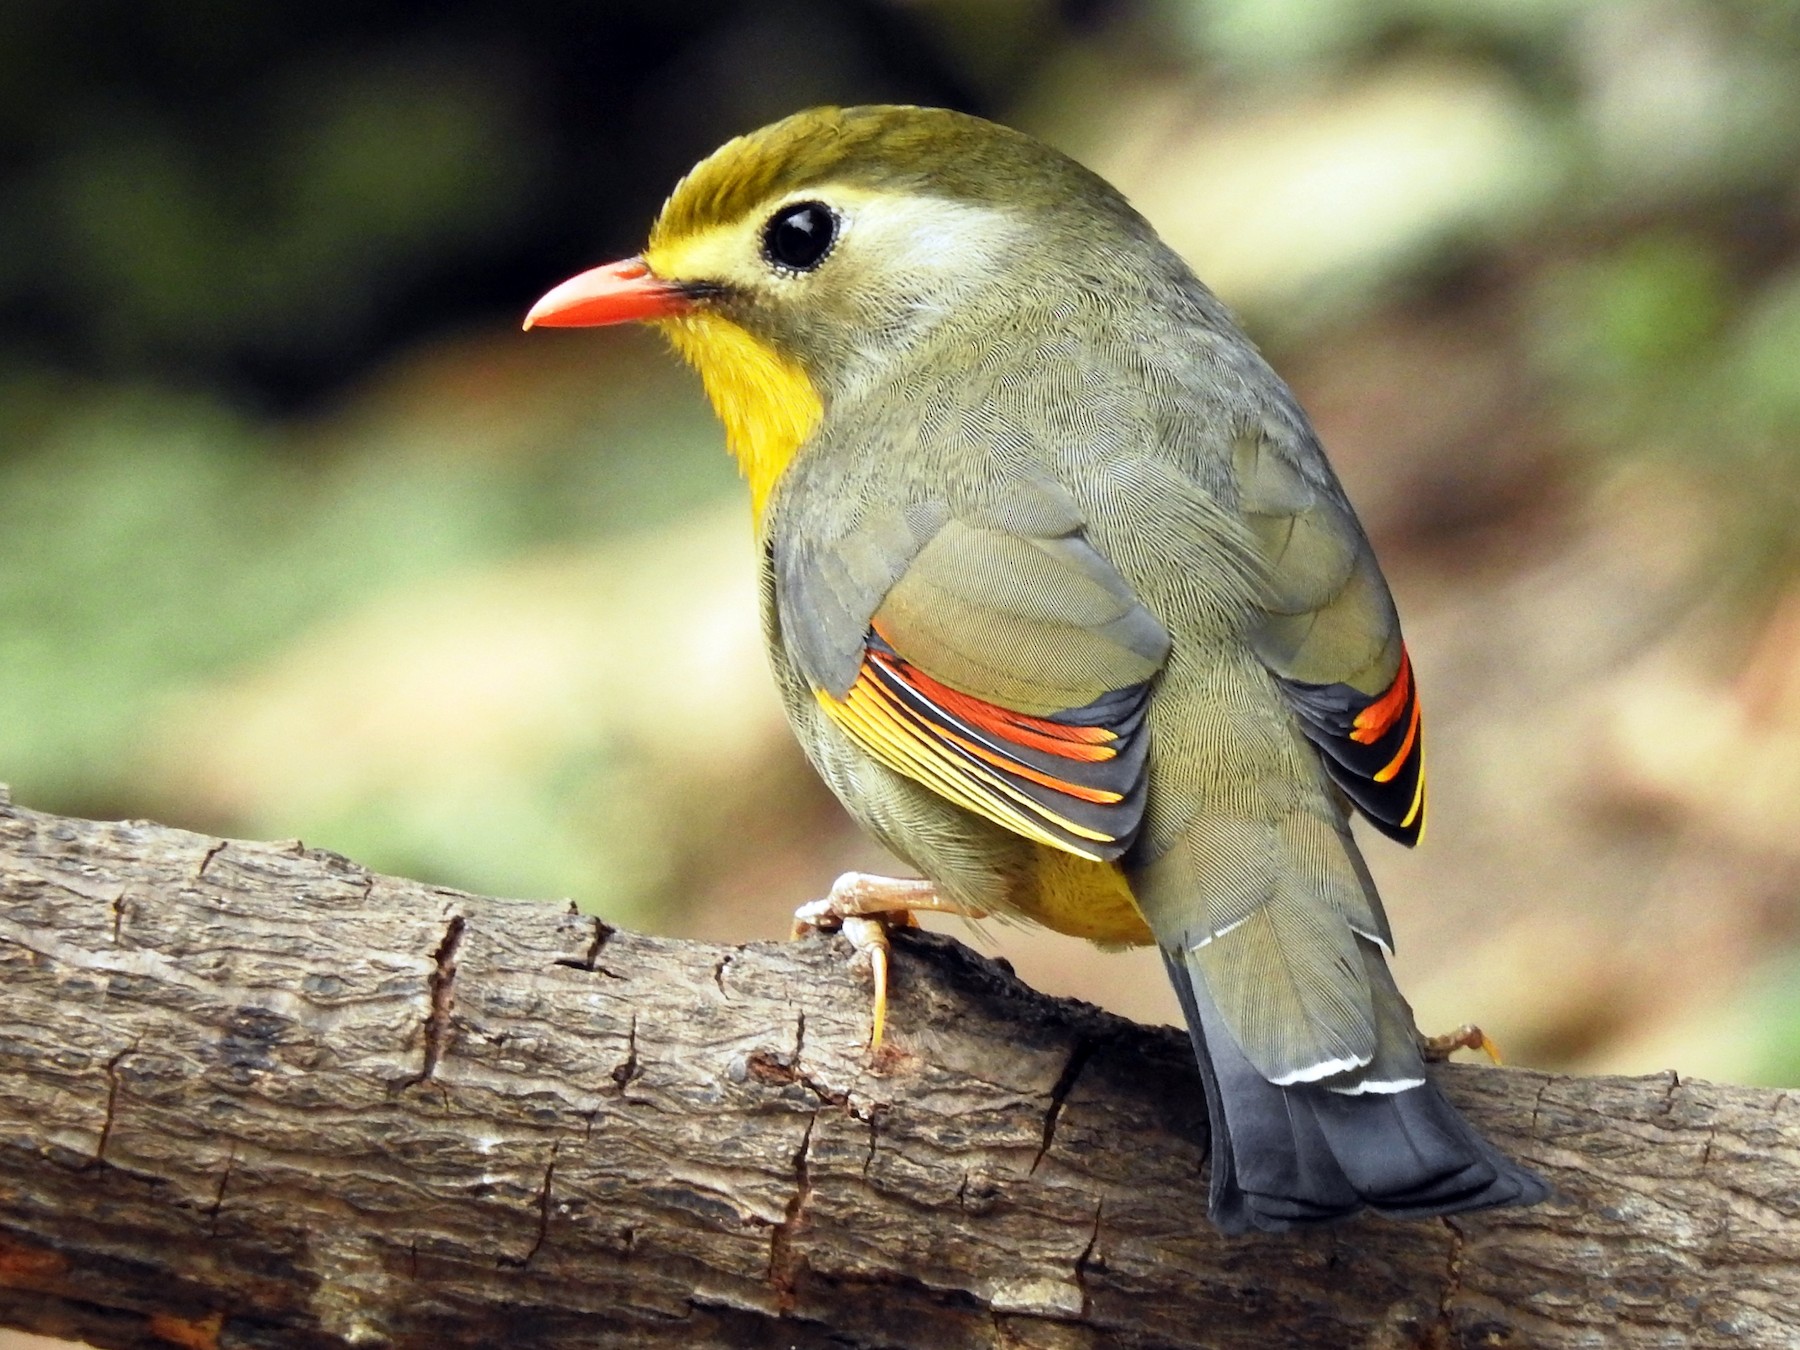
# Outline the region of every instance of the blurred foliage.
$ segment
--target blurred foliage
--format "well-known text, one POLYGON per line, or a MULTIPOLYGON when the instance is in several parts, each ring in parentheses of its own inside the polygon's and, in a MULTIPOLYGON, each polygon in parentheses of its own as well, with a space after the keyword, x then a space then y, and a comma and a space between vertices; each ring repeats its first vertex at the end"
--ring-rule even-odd
POLYGON ((1800 1005, 1800 963, 1791 960, 1776 964, 1756 981, 1749 1002, 1753 1014, 1747 1033, 1763 1042, 1755 1072, 1763 1082, 1780 1085, 1800 1084, 1800 1019, 1794 1012, 1800 1005))
POLYGON ((820 7, 793 0, 746 6, 720 0, 572 5, 554 0, 348 3, 246 7, 209 0, 12 0, 0 10, 0 139, 7 147, 0 193, 0 305, 10 341, 80 369, 195 379, 283 406, 328 392, 394 348, 436 331, 516 311, 519 298, 552 273, 634 243, 669 183, 723 136, 807 102, 868 96, 969 101, 950 63, 906 11, 860 0, 820 7))
POLYGON ((193 680, 256 660, 307 627, 371 595, 564 541, 667 522, 731 483, 728 463, 710 452, 655 458, 668 442, 701 449, 704 411, 669 388, 630 384, 558 438, 553 419, 535 419, 544 440, 519 461, 471 451, 472 427, 441 428, 427 446, 383 423, 378 451, 356 442, 320 455, 286 454, 281 432, 204 397, 149 388, 20 380, 0 396, 24 424, 18 441, 30 447, 0 468, 0 531, 10 555, 30 562, 0 571, 0 708, 17 710, 0 719, 0 764, 38 800, 85 809, 123 805, 142 792, 138 765, 126 754, 172 691, 193 680))
MULTIPOLYGON (((645 340, 516 334, 524 305, 571 270, 629 251, 679 172, 724 137, 815 101, 915 100, 1003 116, 1062 144, 1117 180, 1309 390, 1395 574, 1417 591, 1466 586, 1444 604, 1492 605, 1481 569, 1532 580, 1605 503, 1675 499, 1702 566, 1675 563, 1673 617, 1652 634, 1691 667, 1683 698, 1736 707, 1743 661, 1800 668, 1800 648, 1764 622, 1794 589, 1800 545, 1800 10, 1795 0, 904 0, 370 2, 248 7, 211 0, 12 0, 0 9, 0 618, 0 775, 31 805, 86 814, 149 814, 206 829, 302 835, 385 867, 488 889, 563 894, 649 920, 672 893, 724 894, 748 836, 804 879, 845 846, 780 735, 771 700, 735 701, 762 674, 753 625, 694 619, 701 591, 742 584, 693 531, 732 495, 730 470, 692 384, 645 340)), ((1720 969, 1695 1009, 1730 1004, 1764 1033, 1732 1071, 1800 1082, 1796 880, 1782 860, 1772 890, 1738 895, 1732 862, 1716 875, 1719 905, 1740 904, 1755 960, 1720 969)), ((1648 734, 1599 753, 1562 737, 1566 784, 1625 781, 1579 847, 1673 849, 1686 831, 1722 829, 1679 768, 1663 775, 1648 734)), ((1778 698, 1707 734, 1788 756, 1778 698)), ((1758 859, 1792 857, 1774 805, 1752 846, 1758 859)), ((1544 618, 1544 650, 1588 639, 1544 618)), ((1563 823, 1568 804, 1547 793, 1533 808, 1563 823)), ((1556 668, 1514 643, 1522 672, 1556 668)), ((1588 1044, 1565 1027, 1543 1045, 1588 1044)))

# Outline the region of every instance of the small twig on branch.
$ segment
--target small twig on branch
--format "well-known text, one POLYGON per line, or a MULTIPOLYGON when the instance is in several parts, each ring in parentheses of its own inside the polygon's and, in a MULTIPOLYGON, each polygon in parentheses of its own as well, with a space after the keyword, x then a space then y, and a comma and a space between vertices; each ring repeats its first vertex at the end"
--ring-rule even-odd
POLYGON ((890 1045, 874 1063, 866 1053, 868 998, 833 938, 729 948, 640 937, 554 907, 486 899, 371 874, 338 856, 287 845, 228 843, 140 823, 100 824, 35 814, 0 800, 0 1323, 112 1346, 468 1346, 1123 1347, 1780 1346, 1800 1337, 1800 1096, 1659 1077, 1575 1079, 1519 1070, 1445 1066, 1445 1088, 1493 1140, 1551 1177, 1559 1196, 1536 1209, 1413 1224, 1366 1220, 1306 1235, 1222 1240, 1204 1222, 1205 1111, 1184 1036, 1039 995, 950 940, 917 933, 898 940, 890 1045))

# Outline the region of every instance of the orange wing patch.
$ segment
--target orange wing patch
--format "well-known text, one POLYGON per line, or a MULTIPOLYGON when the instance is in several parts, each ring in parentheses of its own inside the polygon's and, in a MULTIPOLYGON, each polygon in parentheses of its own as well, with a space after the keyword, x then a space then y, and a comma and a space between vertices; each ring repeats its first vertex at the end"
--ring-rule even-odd
POLYGON ((873 628, 858 677, 842 700, 818 689, 815 695, 830 718, 884 764, 976 814, 1034 841, 1095 861, 1110 861, 1126 851, 1135 837, 1142 817, 1147 739, 1143 726, 1148 684, 1111 692, 1085 707, 1047 716, 1027 715, 949 688, 907 661, 873 628))
POLYGON ((1421 838, 1425 819, 1425 785, 1421 709, 1409 657, 1403 643, 1399 668, 1387 691, 1372 699, 1346 684, 1324 685, 1281 679, 1309 739, 1321 750, 1325 767, 1335 783, 1380 831, 1410 846, 1421 838))

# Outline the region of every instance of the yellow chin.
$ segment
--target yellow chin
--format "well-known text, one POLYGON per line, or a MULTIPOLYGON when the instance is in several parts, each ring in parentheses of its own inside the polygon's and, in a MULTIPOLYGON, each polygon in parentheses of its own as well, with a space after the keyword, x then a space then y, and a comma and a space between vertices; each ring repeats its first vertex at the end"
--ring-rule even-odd
POLYGON ((733 323, 713 313, 700 310, 658 321, 681 356, 697 370, 711 403, 724 426, 727 444, 749 484, 754 514, 759 522, 771 491, 822 417, 824 407, 814 386, 799 364, 733 323))

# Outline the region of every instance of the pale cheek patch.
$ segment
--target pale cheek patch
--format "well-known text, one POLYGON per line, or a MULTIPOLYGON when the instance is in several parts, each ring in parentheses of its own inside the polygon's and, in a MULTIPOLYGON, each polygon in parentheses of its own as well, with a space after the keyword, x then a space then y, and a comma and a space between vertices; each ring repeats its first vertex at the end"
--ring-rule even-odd
POLYGON ((994 210, 936 198, 876 199, 848 208, 843 250, 846 262, 854 261, 871 291, 946 310, 1004 275, 1017 250, 1025 245, 1022 228, 1008 215, 994 210))
POLYGON ((839 248, 843 262, 857 277, 852 328, 858 337, 859 370, 840 372, 847 384, 856 385, 880 378, 893 355, 916 345, 978 293, 1005 277, 1019 250, 1028 246, 1020 224, 1003 212, 939 198, 848 198, 842 202, 846 226, 839 248))
POLYGON ((998 275, 1007 264, 1013 250, 1023 245, 1023 230, 1009 215, 992 209, 939 198, 876 199, 852 208, 844 246, 880 259, 881 270, 902 277, 934 281, 934 289, 963 290, 998 275))

